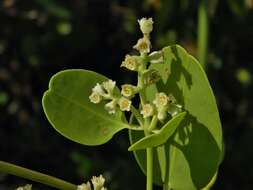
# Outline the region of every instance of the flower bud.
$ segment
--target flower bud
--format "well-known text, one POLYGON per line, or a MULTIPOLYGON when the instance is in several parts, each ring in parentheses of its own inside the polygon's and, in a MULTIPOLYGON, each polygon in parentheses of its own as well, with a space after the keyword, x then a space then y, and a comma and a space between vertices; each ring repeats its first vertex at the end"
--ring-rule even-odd
POLYGON ((160 121, 162 121, 166 118, 167 114, 167 113, 163 111, 159 111, 157 117, 160 121))
POLYGON ((32 185, 30 184, 29 184, 25 185, 26 186, 16 188, 16 190, 32 190, 32 185))
POLYGON ((151 70, 147 70, 143 73, 143 77, 144 81, 143 81, 145 85, 149 85, 153 84, 157 82, 161 79, 161 77, 158 71, 153 69, 149 69, 151 70))
POLYGON ((115 114, 116 110, 116 100, 113 100, 109 102, 110 103, 105 104, 105 108, 108 112, 110 114, 115 114))
POLYGON ((102 85, 107 92, 111 95, 113 94, 113 91, 115 87, 116 83, 116 82, 111 80, 110 78, 109 80, 102 83, 102 85))
POLYGON ((146 19, 148 18, 143 18, 139 20, 138 20, 140 27, 141 30, 144 35, 146 34, 148 35, 153 29, 153 22, 152 18, 146 19))
POLYGON ((125 84, 120 87, 122 88, 121 93, 122 95, 128 98, 133 97, 137 92, 138 91, 136 86, 134 86, 129 84, 125 84))
POLYGON ((132 102, 128 99, 124 97, 121 97, 118 101, 118 105, 120 106, 120 110, 125 111, 130 111, 131 105, 132 102))
POLYGON ((91 187, 90 182, 85 183, 87 184, 84 183, 80 185, 77 186, 77 190, 92 190, 91 187))
POLYGON ((147 104, 143 105, 143 107, 141 111, 141 113, 143 116, 143 118, 146 118, 152 116, 154 113, 154 107, 150 104, 147 104))
POLYGON ((137 50, 141 53, 149 53, 151 48, 151 43, 148 37, 144 36, 144 37, 138 40, 136 45, 133 46, 133 48, 137 50))
POLYGON ((92 92, 99 94, 101 96, 105 95, 105 93, 102 86, 98 83, 97 83, 95 87, 92 88, 92 92))
POLYGON ((93 176, 91 180, 94 188, 94 190, 101 190, 103 188, 105 180, 103 176, 101 174, 99 177, 93 176))
POLYGON ((138 63, 137 57, 135 56, 126 55, 125 58, 126 59, 122 62, 121 67, 125 67, 130 70, 133 71, 137 71, 138 69, 139 64, 138 63))
POLYGON ((95 104, 97 104, 101 102, 102 98, 103 97, 99 96, 101 95, 96 92, 92 92, 92 93, 89 97, 90 101, 95 104))

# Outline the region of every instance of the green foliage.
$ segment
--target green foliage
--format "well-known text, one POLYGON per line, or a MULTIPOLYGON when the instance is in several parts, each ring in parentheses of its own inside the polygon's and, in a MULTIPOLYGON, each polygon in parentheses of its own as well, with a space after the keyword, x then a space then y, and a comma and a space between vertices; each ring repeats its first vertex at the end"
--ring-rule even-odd
MULTIPOLYGON (((147 98, 149 101, 153 100, 156 92, 164 92, 167 94, 173 94, 183 108, 186 112, 181 113, 171 119, 157 131, 150 135, 144 137, 143 131, 130 131, 130 137, 131 145, 129 150, 134 152, 136 159, 145 174, 146 172, 146 153, 143 149, 150 147, 155 147, 154 156, 154 163, 153 174, 155 183, 164 185, 165 189, 171 188, 176 189, 200 189, 206 186, 217 172, 222 156, 222 136, 221 127, 216 102, 207 78, 199 63, 182 48, 179 46, 173 46, 162 49, 164 63, 150 64, 149 68, 157 71, 160 75, 162 79, 156 84, 152 85, 146 89, 147 98)), ((115 115, 109 115, 104 108, 104 104, 96 104, 91 103, 88 97, 93 86, 106 80, 107 78, 94 72, 83 70, 68 70, 58 73, 52 77, 49 86, 49 90, 43 95, 43 107, 50 122, 61 134, 74 141, 86 145, 98 145, 107 142, 117 132, 130 126, 122 121, 126 121, 122 112, 117 111, 115 115)))
MULTIPOLYGON (((207 78, 199 63, 182 48, 179 46, 171 46, 163 49, 164 59, 164 63, 151 65, 150 67, 159 71, 162 76, 162 81, 158 83, 156 87, 149 88, 147 93, 154 94, 156 88, 160 91, 173 94, 178 101, 188 113, 173 138, 169 139, 164 146, 157 148, 157 153, 154 154, 155 160, 154 162, 156 166, 161 165, 161 175, 157 168, 154 168, 154 179, 156 183, 161 184, 163 183, 173 189, 200 189, 206 186, 215 174, 221 161, 223 148, 222 145, 222 134, 220 121, 215 99, 207 78)), ((146 162, 145 151, 140 150, 134 152, 137 161, 144 172, 146 171, 146 162)), ((139 132, 131 131, 130 136, 131 144, 133 144, 144 136, 139 132)))
POLYGON ((162 145, 173 135, 176 130, 180 125, 180 123, 184 118, 186 114, 185 112, 179 114, 170 120, 157 132, 151 135, 145 137, 141 139, 135 143, 130 146, 128 150, 131 151, 133 151, 143 149, 150 147, 154 147, 162 145))
POLYGON ((106 80, 107 78, 94 72, 85 70, 67 70, 58 73, 51 78, 49 85, 49 90, 45 92, 42 102, 44 110, 48 119, 55 129, 64 136, 76 142, 86 145, 97 145, 102 144, 110 140, 115 133, 125 128, 128 128, 128 125, 122 122, 123 116, 121 112, 118 112, 114 115, 109 115, 104 109, 104 105, 102 104, 96 105, 90 102, 89 97, 92 87, 98 83, 106 80))

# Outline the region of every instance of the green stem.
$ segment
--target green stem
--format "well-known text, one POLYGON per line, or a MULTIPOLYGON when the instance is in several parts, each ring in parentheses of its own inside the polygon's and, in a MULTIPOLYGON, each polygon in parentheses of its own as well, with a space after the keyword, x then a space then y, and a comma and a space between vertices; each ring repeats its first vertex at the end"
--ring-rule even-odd
POLYGON ((209 28, 208 11, 208 1, 206 0, 200 0, 198 12, 198 56, 199 60, 205 70, 206 67, 206 63, 208 47, 208 32, 209 28))
MULTIPOLYGON (((145 86, 143 82, 143 77, 142 72, 146 70, 147 64, 147 54, 141 54, 142 60, 141 68, 140 69, 138 73, 138 88, 140 88, 139 94, 142 107, 146 103, 145 86)), ((146 151, 147 165, 146 170, 147 168, 146 188, 146 190, 152 190, 153 188, 153 148, 147 148, 146 151)), ((143 129, 144 129, 145 136, 148 136, 149 134, 148 127, 149 129, 149 124, 150 122, 148 118, 145 118, 144 121, 143 129)))
POLYGON ((75 185, 60 179, 44 174, 34 171, 12 164, 2 161, 0 161, 0 172, 1 172, 17 176, 34 181, 50 186, 58 189, 65 190, 76 190, 77 188, 77 186, 75 185))
POLYGON ((156 128, 158 119, 157 116, 158 115, 154 115, 151 121, 151 123, 148 129, 150 133, 151 131, 152 133, 152 129, 153 130, 156 128))
POLYGON ((147 183, 146 190, 152 190, 153 186, 153 148, 148 148, 146 149, 147 159, 147 183))

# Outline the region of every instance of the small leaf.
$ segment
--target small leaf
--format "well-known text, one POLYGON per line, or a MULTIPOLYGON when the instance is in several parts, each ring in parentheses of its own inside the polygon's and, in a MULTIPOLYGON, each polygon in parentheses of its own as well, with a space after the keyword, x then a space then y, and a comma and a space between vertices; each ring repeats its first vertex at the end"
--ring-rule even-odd
POLYGON ((178 127, 180 126, 180 123, 184 118, 186 114, 186 112, 183 112, 174 117, 169 121, 160 129, 158 133, 147 136, 141 139, 135 143, 130 146, 128 150, 131 151, 143 149, 150 147, 154 147, 159 146, 163 144, 173 135, 177 128, 178 127))
POLYGON ((44 111, 49 121, 57 131, 66 137, 76 142, 86 145, 97 145, 102 144, 110 140, 114 134, 123 129, 130 127, 121 121, 125 116, 118 110, 114 115, 110 115, 104 108, 104 103, 94 104, 90 102, 89 97, 93 87, 98 83, 108 80, 106 77, 91 71, 74 69, 76 70, 66 70, 58 73, 51 78, 49 85, 49 90, 44 93, 42 102, 44 111))

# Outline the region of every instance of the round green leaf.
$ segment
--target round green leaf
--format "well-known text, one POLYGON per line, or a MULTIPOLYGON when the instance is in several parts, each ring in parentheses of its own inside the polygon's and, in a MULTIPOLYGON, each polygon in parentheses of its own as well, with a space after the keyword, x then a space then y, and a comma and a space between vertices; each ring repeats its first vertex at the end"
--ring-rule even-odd
POLYGON ((94 86, 98 83, 108 80, 106 77, 91 71, 74 69, 76 70, 65 70, 54 75, 51 79, 49 85, 49 89, 44 94, 42 102, 44 111, 49 121, 56 130, 64 136, 76 142, 86 145, 97 145, 102 144, 110 140, 114 134, 123 129, 128 127, 128 125, 122 121, 125 116, 118 110, 115 115, 110 115, 104 108, 104 103, 94 104, 90 102, 89 97, 94 86))
MULTIPOLYGON (((173 137, 168 140, 164 146, 157 148, 157 153, 158 161, 154 161, 154 165, 162 168, 162 173, 156 176, 155 182, 164 183, 171 189, 187 189, 191 190, 204 188, 211 180, 217 171, 223 155, 223 145, 221 124, 215 98, 207 78, 199 62, 190 55, 180 46, 171 46, 163 49, 164 63, 158 64, 151 64, 150 68, 155 69, 160 72, 162 79, 157 85, 150 87, 147 91, 148 97, 152 100, 157 91, 173 95, 177 100, 179 104, 183 105, 183 109, 187 111, 186 117, 183 121, 173 137)), ((142 150, 136 150, 134 153, 138 163, 144 172, 146 167, 146 157, 142 150)), ((130 139, 132 139, 132 144, 140 139, 135 131, 131 131, 130 139)))

